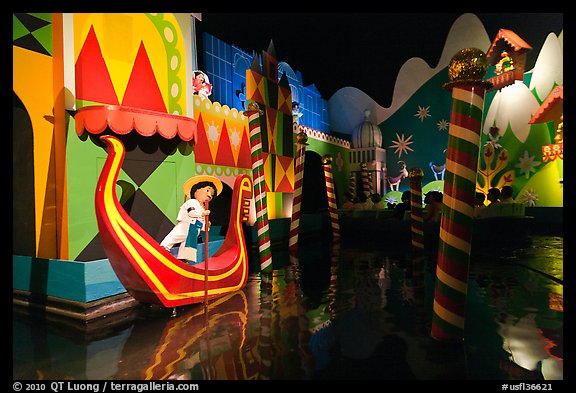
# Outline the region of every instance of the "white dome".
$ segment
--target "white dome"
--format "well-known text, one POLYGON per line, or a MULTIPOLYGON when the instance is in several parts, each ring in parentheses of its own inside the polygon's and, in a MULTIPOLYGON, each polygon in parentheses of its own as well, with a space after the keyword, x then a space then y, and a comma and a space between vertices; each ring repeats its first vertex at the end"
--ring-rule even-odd
POLYGON ((368 121, 365 121, 358 127, 353 131, 352 138, 352 148, 371 148, 376 147, 381 148, 382 144, 382 134, 380 128, 376 125, 368 121))

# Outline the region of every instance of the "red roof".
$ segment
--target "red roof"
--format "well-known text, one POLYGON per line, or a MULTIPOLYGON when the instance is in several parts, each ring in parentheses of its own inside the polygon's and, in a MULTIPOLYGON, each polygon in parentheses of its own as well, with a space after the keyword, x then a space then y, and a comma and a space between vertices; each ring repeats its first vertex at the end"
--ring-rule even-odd
POLYGON ((486 54, 487 58, 490 59, 500 40, 503 40, 513 48, 515 52, 521 52, 519 53, 527 52, 533 48, 528 44, 515 33, 513 31, 505 29, 500 29, 492 44, 486 54))
POLYGON ((534 114, 528 124, 542 123, 559 120, 561 115, 563 114, 563 86, 556 86, 549 94, 540 107, 536 113, 534 114))

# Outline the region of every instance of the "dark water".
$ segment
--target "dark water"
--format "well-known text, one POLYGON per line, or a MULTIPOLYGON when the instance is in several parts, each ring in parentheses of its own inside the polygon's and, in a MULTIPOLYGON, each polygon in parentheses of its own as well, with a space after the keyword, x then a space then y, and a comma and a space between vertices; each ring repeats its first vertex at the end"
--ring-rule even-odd
MULTIPOLYGON (((379 249, 377 244, 332 245, 325 240, 302 242, 297 257, 291 257, 281 250, 273 252, 274 272, 268 275, 252 272, 245 289, 208 303, 175 309, 177 313, 157 307, 142 306, 93 326, 81 326, 15 311, 13 319, 13 380, 20 380, 176 380, 420 380, 499 380, 536 381, 563 380, 563 237, 537 236, 521 248, 515 247, 497 256, 479 253, 471 258, 466 308, 464 338, 454 343, 440 343, 430 336, 435 277, 435 262, 431 259, 413 261, 408 253, 379 249)), ((257 251, 253 265, 258 263, 257 251)))

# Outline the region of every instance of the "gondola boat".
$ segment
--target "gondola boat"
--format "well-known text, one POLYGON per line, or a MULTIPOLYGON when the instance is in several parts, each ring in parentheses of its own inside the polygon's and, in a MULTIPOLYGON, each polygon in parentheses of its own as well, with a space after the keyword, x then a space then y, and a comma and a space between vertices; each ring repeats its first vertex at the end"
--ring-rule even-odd
POLYGON ((107 145, 108 155, 98 181, 95 196, 96 215, 102 243, 111 265, 123 286, 138 302, 149 304, 158 304, 168 308, 199 303, 231 293, 244 287, 247 281, 249 262, 242 224, 248 220, 253 189, 253 184, 249 175, 241 175, 236 178, 233 190, 230 216, 228 230, 221 247, 205 261, 192 265, 179 260, 167 251, 129 216, 120 203, 116 191, 116 184, 125 154, 125 147, 119 139, 110 135, 104 135, 99 138, 107 145))

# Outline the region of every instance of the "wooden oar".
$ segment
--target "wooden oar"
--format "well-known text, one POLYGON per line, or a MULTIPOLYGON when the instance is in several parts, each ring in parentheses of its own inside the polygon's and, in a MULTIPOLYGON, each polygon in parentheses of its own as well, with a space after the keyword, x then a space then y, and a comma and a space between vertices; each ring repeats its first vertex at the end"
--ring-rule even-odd
MULTIPOLYGON (((208 292, 208 265, 209 251, 208 247, 209 235, 209 214, 205 218, 205 229, 204 252, 204 259, 205 271, 204 284, 205 294, 204 303, 207 304, 208 292)), ((209 211, 209 201, 205 201, 205 209, 209 211)))

